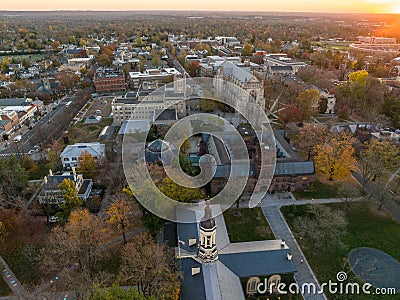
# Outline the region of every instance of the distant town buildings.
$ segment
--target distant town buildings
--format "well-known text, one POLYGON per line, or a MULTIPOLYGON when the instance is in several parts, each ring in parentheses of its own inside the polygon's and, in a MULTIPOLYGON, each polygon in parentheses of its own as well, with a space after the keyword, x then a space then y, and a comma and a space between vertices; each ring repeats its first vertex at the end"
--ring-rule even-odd
POLYGON ((265 61, 264 66, 267 75, 272 77, 286 75, 295 75, 298 71, 300 69, 306 66, 307 64, 303 62, 293 60, 286 55, 288 54, 282 53, 273 53, 269 54, 266 54, 264 58, 265 61))
POLYGON ((395 38, 375 37, 358 37, 359 43, 354 43, 349 45, 349 57, 356 58, 362 56, 372 56, 376 59, 384 59, 389 60, 394 58, 398 56, 400 51, 400 44, 397 43, 395 38))
POLYGON ((125 76, 122 72, 106 69, 98 69, 95 74, 93 81, 97 93, 114 92, 125 92, 126 90, 125 76))

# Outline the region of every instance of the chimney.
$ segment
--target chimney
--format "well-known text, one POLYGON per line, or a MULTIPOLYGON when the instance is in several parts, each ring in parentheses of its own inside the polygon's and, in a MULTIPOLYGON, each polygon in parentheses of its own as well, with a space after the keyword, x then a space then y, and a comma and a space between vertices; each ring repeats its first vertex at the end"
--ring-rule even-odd
POLYGON ((77 181, 76 170, 74 166, 72 166, 72 169, 71 167, 74 179, 75 183, 77 181))
POLYGON ((47 186, 48 181, 47 176, 44 176, 44 184, 46 184, 47 186))
POLYGON ((51 169, 49 171, 49 176, 53 176, 53 173, 51 169))
POLYGON ((291 253, 287 253, 287 260, 291 261, 292 259, 292 254, 291 253))

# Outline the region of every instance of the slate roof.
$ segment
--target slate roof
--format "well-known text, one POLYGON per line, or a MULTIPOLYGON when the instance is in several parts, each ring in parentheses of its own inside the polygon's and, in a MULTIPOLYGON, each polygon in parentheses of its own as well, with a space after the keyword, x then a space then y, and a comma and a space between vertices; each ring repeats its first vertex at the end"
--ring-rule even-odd
POLYGON ((177 213, 178 218, 182 220, 195 220, 195 223, 177 223, 177 234, 179 238, 185 245, 179 244, 182 257, 179 262, 184 279, 181 288, 181 300, 244 300, 245 298, 240 279, 251 276, 261 276, 273 274, 281 274, 292 273, 296 271, 295 266, 292 260, 287 260, 287 255, 291 251, 286 245, 282 246, 282 240, 271 240, 240 243, 230 243, 224 219, 219 205, 212 205, 213 213, 216 214, 215 221, 217 226, 216 241, 219 253, 218 260, 210 263, 200 263, 197 258, 196 254, 197 250, 197 245, 189 247, 187 242, 191 238, 198 238, 199 234, 199 222, 204 214, 204 206, 200 202, 198 206, 194 206, 185 208, 178 208, 177 213), (192 275, 192 267, 197 267, 201 269, 199 274, 192 275))
POLYGON ((313 174, 315 173, 314 162, 312 161, 307 161, 303 162, 277 162, 276 164, 275 171, 275 175, 300 175, 313 174))
MULTIPOLYGON (((252 251, 249 249, 246 251, 235 253, 231 253, 223 254, 223 250, 219 254, 219 260, 223 263, 238 276, 241 277, 262 276, 274 274, 283 274, 292 273, 296 271, 293 261, 289 261, 286 254, 290 253, 290 249, 286 248, 277 248, 275 249, 266 249, 262 251, 252 251)), ((236 244, 230 244, 234 246, 236 244)), ((268 243, 269 241, 264 241, 268 243)))
POLYGON ((123 135, 127 133, 134 133, 135 131, 147 133, 151 126, 150 120, 125 120, 122 124, 120 129, 118 133, 118 135, 123 135))
POLYGON ((145 151, 145 156, 146 162, 153 163, 157 161, 163 161, 163 162, 168 164, 172 163, 174 159, 178 157, 178 152, 179 152, 175 145, 171 144, 159 139, 158 139, 154 141, 150 143, 149 143, 145 151))
POLYGON ((228 61, 226 61, 221 65, 223 68, 223 74, 232 76, 238 80, 243 83, 250 81, 253 77, 253 74, 252 74, 245 70, 228 61))
POLYGON ((270 66, 270 70, 273 71, 293 71, 293 67, 291 66, 270 66))
POLYGON ((2 127, 6 125, 12 121, 8 120, 1 120, 0 118, 0 127, 2 127))
POLYGON ((79 157, 83 151, 87 151, 94 157, 99 157, 104 156, 105 152, 105 144, 101 144, 97 142, 92 142, 94 143, 77 143, 73 145, 69 145, 65 148, 61 154, 61 157, 79 157))
POLYGON ((181 286, 181 299, 186 300, 184 299, 193 300, 206 300, 206 289, 204 283, 203 271, 193 276, 191 272, 192 267, 202 267, 201 264, 189 258, 190 259, 182 259, 178 261, 181 270, 183 274, 183 282, 181 286))
POLYGON ((4 99, 0 99, 0 107, 3 106, 22 106, 26 101, 26 99, 22 98, 2 98, 4 99))

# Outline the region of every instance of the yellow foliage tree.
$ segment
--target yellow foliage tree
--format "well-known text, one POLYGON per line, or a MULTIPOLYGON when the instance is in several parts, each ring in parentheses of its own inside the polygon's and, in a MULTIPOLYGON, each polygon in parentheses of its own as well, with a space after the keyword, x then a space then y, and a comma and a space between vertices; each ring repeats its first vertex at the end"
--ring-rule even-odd
POLYGON ((309 89, 299 93, 298 97, 296 99, 297 106, 299 107, 302 113, 304 119, 309 119, 311 115, 312 115, 317 112, 319 105, 320 99, 320 95, 318 91, 313 89, 309 89))
POLYGON ((92 155, 86 150, 81 153, 81 154, 78 158, 78 166, 77 170, 80 174, 81 172, 85 178, 89 178, 93 177, 95 169, 96 169, 96 161, 92 155))
POLYGON ((126 232, 125 232, 128 221, 128 217, 131 212, 131 210, 128 204, 123 200, 120 200, 110 205, 108 209, 107 208, 108 223, 117 227, 122 233, 124 244, 126 244, 126 232))
POLYGON ((356 160, 353 156, 354 152, 353 144, 354 140, 353 138, 343 133, 332 138, 326 141, 322 144, 317 145, 315 151, 316 155, 314 159, 316 169, 320 172, 325 175, 328 180, 343 179, 350 176, 351 172, 356 170, 356 160))

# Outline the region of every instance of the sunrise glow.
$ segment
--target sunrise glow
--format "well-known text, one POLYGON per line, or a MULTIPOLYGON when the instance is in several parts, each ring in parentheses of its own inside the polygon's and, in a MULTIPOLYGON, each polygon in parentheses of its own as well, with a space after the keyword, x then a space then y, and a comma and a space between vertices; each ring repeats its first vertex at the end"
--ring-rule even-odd
POLYGON ((113 11, 122 10, 207 10, 230 11, 234 10, 251 11, 282 11, 305 12, 337 12, 354 13, 358 12, 373 13, 400 13, 400 7, 397 0, 328 0, 324 1, 314 0, 299 1, 295 0, 289 0, 282 2, 276 2, 261 0, 256 0, 249 2, 236 0, 232 1, 226 0, 222 0, 217 2, 212 0, 194 1, 178 0, 162 1, 158 0, 150 1, 140 1, 120 0, 111 2, 102 0, 96 1, 92 0, 84 1, 73 0, 66 2, 59 2, 44 0, 32 1, 26 0, 4 1, 0 6, 0 10, 115 10, 113 11))

